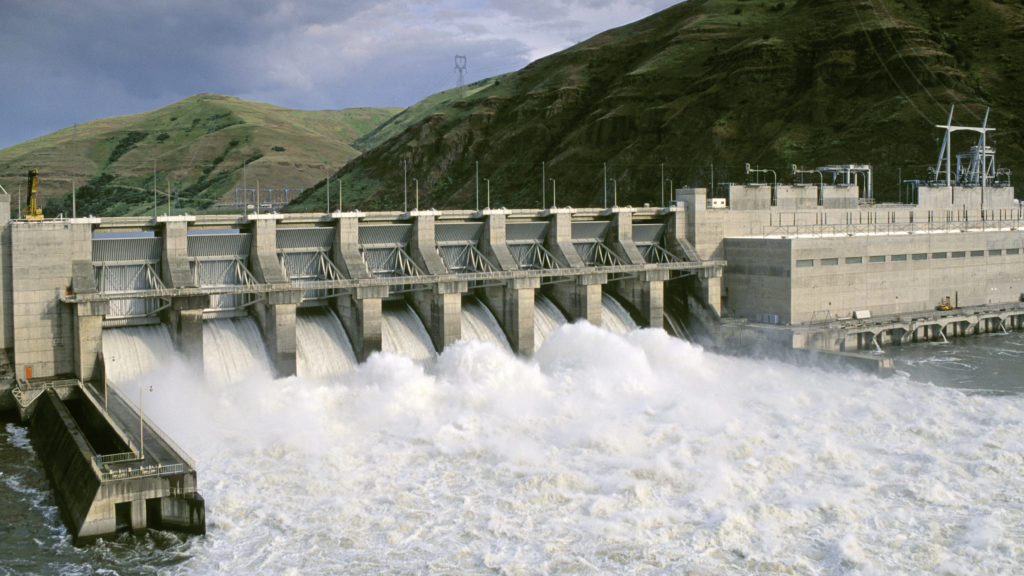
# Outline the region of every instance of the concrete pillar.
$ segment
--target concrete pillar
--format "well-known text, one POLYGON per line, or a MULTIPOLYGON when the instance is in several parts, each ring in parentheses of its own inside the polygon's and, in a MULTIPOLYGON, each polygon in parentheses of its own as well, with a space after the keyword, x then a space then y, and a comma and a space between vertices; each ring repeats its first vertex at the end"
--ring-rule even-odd
POLYGON ((611 209, 612 214, 611 227, 608 237, 608 243, 613 252, 628 264, 642 264, 646 263, 638 248, 634 245, 632 230, 632 216, 636 209, 615 207, 611 209))
POLYGON ((573 245, 572 238, 572 215, 574 211, 569 208, 553 208, 547 211, 550 215, 550 223, 545 241, 545 248, 554 255, 557 260, 564 266, 572 268, 580 268, 586 266, 573 245))
MULTIPOLYGON (((713 310, 718 317, 721 317, 722 312, 721 307, 721 293, 722 273, 721 269, 705 269, 700 272, 698 280, 699 297, 709 308, 713 310)), ((786 318, 782 320, 788 323, 790 319, 786 318)))
POLYGON ((103 367, 101 363, 102 341, 102 324, 104 315, 108 312, 109 307, 108 302, 91 302, 76 304, 74 313, 74 338, 75 344, 74 371, 76 376, 83 381, 102 381, 104 374, 103 367))
POLYGON ((195 216, 163 216, 156 220, 163 225, 162 234, 163 240, 161 270, 161 279, 166 286, 174 288, 195 287, 192 277, 188 259, 187 246, 187 235, 188 223, 195 221, 195 216))
POLYGON ((516 353, 526 355, 532 354, 535 346, 534 335, 534 300, 535 292, 540 286, 540 278, 521 278, 511 280, 501 286, 494 286, 481 290, 481 294, 488 307, 499 321, 510 344, 516 353))
MULTIPOLYGON (((86 302, 75 305, 72 311, 74 351, 73 365, 74 374, 83 381, 103 380, 103 368, 100 363, 102 352, 102 320, 109 310, 109 302, 86 302)), ((72 275, 71 288, 74 293, 83 295, 96 293, 97 289, 91 261, 75 260, 72 264, 72 275)))
MULTIPOLYGON (((388 297, 390 289, 386 286, 375 286, 356 289, 354 293, 344 294, 333 300, 332 305, 349 337, 358 360, 364 361, 374 352, 382 350, 382 300, 388 297)), ((351 279, 372 279, 359 250, 359 225, 362 215, 358 213, 336 213, 335 233, 332 259, 335 265, 344 276, 351 279)))
POLYGON ((607 280, 607 274, 587 274, 577 278, 575 282, 563 282, 554 284, 549 293, 554 302, 571 316, 571 320, 584 319, 596 326, 602 326, 602 286, 607 280))
POLYGON ((296 340, 296 303, 291 301, 296 293, 288 292, 269 294, 267 302, 262 308, 262 314, 257 314, 258 319, 262 315, 261 327, 267 351, 279 377, 291 376, 296 374, 297 353, 296 340))
POLYGON ((372 277, 368 270, 359 250, 359 221, 362 215, 358 213, 336 213, 334 241, 332 255, 333 263, 345 277, 352 279, 368 279, 372 277))
POLYGON ((411 300, 413 306, 423 322, 437 351, 443 351, 445 347, 461 338, 461 302, 463 293, 468 292, 468 282, 443 282, 434 286, 433 290, 415 292, 411 300))
POLYGON ((428 275, 443 275, 449 273, 436 247, 435 228, 435 219, 433 211, 415 211, 410 214, 414 217, 412 234, 409 243, 409 253, 417 265, 428 275))
MULTIPOLYGON (((192 364, 202 366, 203 358, 203 310, 209 307, 209 295, 204 295, 172 298, 171 307, 164 312, 163 320, 169 325, 172 338, 178 351, 192 364)), ((156 219, 163 227, 161 232, 163 239, 161 273, 163 283, 170 288, 195 288, 196 284, 192 276, 188 256, 187 225, 195 220, 195 216, 163 216, 156 219)))
POLYGON ((208 307, 209 297, 205 295, 200 297, 173 299, 171 310, 169 314, 169 324, 176 349, 193 365, 203 366, 203 310, 208 307))
POLYGON ((646 326, 654 328, 664 328, 664 286, 670 275, 670 270, 651 270, 640 274, 639 278, 609 283, 608 286, 614 289, 615 293, 630 303, 640 314, 646 326))
POLYGON ((484 210, 485 220, 485 227, 479 243, 479 250, 503 271, 517 270, 519 266, 507 245, 506 234, 506 218, 507 210, 484 210))
MULTIPOLYGON (((302 292, 298 290, 285 290, 268 293, 262 304, 254 304, 254 311, 260 326, 265 344, 278 376, 283 377, 296 375, 296 307, 301 302, 302 292)), ((276 223, 282 216, 278 214, 250 214, 246 217, 252 222, 252 242, 250 252, 250 263, 254 277, 260 282, 275 285, 290 285, 290 280, 277 257, 276 223)))
POLYGON ((353 294, 347 294, 335 299, 334 304, 335 309, 349 337, 356 355, 359 361, 365 361, 373 352, 382 350, 382 299, 388 295, 388 288, 384 286, 360 288, 353 294))

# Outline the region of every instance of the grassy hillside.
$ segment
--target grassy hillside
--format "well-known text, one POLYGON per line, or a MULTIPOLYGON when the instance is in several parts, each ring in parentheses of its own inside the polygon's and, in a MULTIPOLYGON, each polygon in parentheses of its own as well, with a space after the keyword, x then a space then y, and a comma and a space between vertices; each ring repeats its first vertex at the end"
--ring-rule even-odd
POLYGON ((321 111, 292 110, 220 95, 200 94, 150 112, 83 123, 0 151, 0 181, 12 196, 24 185, 27 169, 38 168, 41 203, 47 216, 72 213, 71 190, 74 179, 77 214, 110 215, 148 214, 153 212, 154 171, 160 213, 166 212, 168 195, 172 201, 172 211, 215 211, 219 203, 235 201, 235 186, 278 188, 302 189, 324 180, 326 175, 360 153, 352 143, 401 110, 392 108, 321 111))
MULTIPOLYGON (((363 140, 374 145, 342 170, 346 201, 367 209, 401 207, 403 195, 403 162, 407 163, 410 191, 416 178, 423 207, 474 207, 476 167, 491 182, 492 204, 513 207, 540 206, 543 181, 549 205, 556 186, 559 205, 599 205, 617 189, 620 204, 660 203, 663 177, 676 186, 726 180, 743 181, 745 163, 777 171, 780 183, 789 180, 791 163, 806 167, 837 163, 873 163, 877 193, 895 200, 898 176, 924 178, 936 160, 942 133, 933 126, 945 122, 951 104, 956 106, 955 122, 978 125, 989 105, 999 164, 1024 174, 1024 94, 1018 88, 1024 66, 1024 3, 1013 0, 808 0, 776 2, 753 0, 689 0, 634 24, 609 31, 506 76, 483 83, 460 98, 451 91, 437 96, 428 106, 411 109, 363 140)), ((974 142, 962 133, 954 139, 955 151, 963 151, 974 142)))

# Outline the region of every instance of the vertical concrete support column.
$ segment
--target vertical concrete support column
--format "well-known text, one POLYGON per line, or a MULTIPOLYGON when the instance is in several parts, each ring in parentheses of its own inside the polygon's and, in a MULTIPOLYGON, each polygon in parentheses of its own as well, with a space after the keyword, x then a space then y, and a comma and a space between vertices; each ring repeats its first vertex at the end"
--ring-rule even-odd
POLYGON ((443 275, 449 273, 436 247, 435 228, 435 217, 433 211, 414 211, 409 214, 414 218, 412 235, 409 241, 409 252, 414 261, 429 275, 443 275))
POLYGON ((609 286, 614 286, 616 294, 629 302, 640 314, 646 326, 653 328, 664 328, 664 283, 669 280, 670 270, 651 270, 642 273, 638 279, 611 283, 609 286))
POLYGON ((602 285, 607 282, 607 274, 588 274, 577 278, 575 283, 559 283, 554 285, 549 294, 556 303, 571 316, 573 320, 584 319, 596 326, 600 326, 602 322, 602 285))
MULTIPOLYGON (((365 286, 356 289, 353 293, 341 295, 333 301, 333 305, 352 344, 355 353, 359 361, 365 361, 373 352, 382 350, 382 300, 389 296, 389 288, 385 286, 365 286)), ((373 281, 359 250, 359 222, 362 215, 358 213, 336 213, 335 232, 333 250, 333 262, 342 274, 351 279, 373 281)))
POLYGON ((625 262, 629 264, 645 264, 643 257, 633 241, 632 216, 635 209, 629 208, 615 207, 610 209, 612 213, 611 229, 609 236, 611 249, 625 262))
MULTIPOLYGON (((103 380, 103 368, 101 364, 102 348, 102 320, 109 310, 109 302, 82 302, 74 306, 73 314, 74 344, 74 374, 83 381, 103 380)), ((72 291, 79 295, 93 294, 97 292, 91 261, 77 260, 72 262, 72 291)))
POLYGON ((715 312, 718 317, 721 317, 721 291, 722 272, 720 268, 701 270, 698 280, 699 291, 699 295, 703 302, 711 309, 715 312))
POLYGON ((359 361, 365 361, 373 352, 382 351, 382 301, 388 294, 388 288, 384 286, 357 288, 354 294, 341 296, 335 300, 335 309, 349 337, 356 355, 359 361))
MULTIPOLYGON (((597 326, 601 326, 602 296, 602 285, 607 282, 607 274, 585 274, 577 277, 574 283, 557 283, 549 293, 555 302, 574 319, 584 319, 597 326)), ((546 247, 562 264, 571 268, 584 268, 585 264, 575 248, 572 238, 572 209, 561 209, 553 208, 548 211, 551 219, 546 240, 546 247)))
POLYGON ((485 228, 479 243, 480 251, 493 262, 503 271, 515 270, 520 269, 507 244, 506 227, 506 218, 508 210, 488 210, 481 211, 485 218, 485 228))
MULTIPOLYGON (((298 290, 284 290, 269 293, 262 305, 257 304, 256 317, 260 324, 265 344, 278 376, 290 376, 296 374, 296 307, 301 301, 302 292, 298 290)), ((282 216, 278 214, 250 214, 246 217, 252 222, 252 231, 253 241, 251 245, 250 260, 253 273, 257 280, 264 283, 281 286, 290 284, 290 280, 277 257, 276 223, 282 216)))
MULTIPOLYGON (((164 320, 168 325, 176 347, 190 363, 201 366, 203 359, 203 310, 209 306, 209 295, 204 295, 172 298, 171 307, 164 313, 164 320)), ((195 220, 195 216, 163 216, 156 219, 161 224, 163 241, 162 251, 161 276, 165 286, 172 288, 195 288, 196 284, 192 276, 188 258, 188 225, 195 220)))
POLYGON ((540 286, 540 278, 520 278, 511 280, 502 286, 489 287, 481 292, 488 307, 500 322, 511 346, 516 353, 526 355, 532 354, 535 348, 534 309, 535 292, 540 286))
POLYGON ((545 248, 555 256, 562 265, 572 268, 583 268, 585 264, 573 245, 572 238, 572 215, 574 210, 567 208, 553 208, 547 211, 550 216, 550 223, 545 241, 545 248))
POLYGON ((412 298, 413 307, 419 315, 429 333, 437 351, 443 351, 445 347, 461 338, 461 302, 463 293, 468 292, 468 282, 443 282, 436 285, 432 291, 424 291, 416 292, 412 298))

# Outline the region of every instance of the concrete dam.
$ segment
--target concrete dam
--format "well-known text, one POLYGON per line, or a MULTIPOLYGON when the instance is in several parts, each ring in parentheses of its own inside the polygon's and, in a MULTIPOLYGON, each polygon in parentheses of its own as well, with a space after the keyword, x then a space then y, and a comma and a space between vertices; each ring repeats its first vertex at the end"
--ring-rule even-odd
MULTIPOLYGON (((428 359, 459 339, 480 339, 528 356, 559 323, 581 319, 622 332, 639 325, 665 327, 667 304, 695 295, 716 311, 724 262, 700 259, 687 237, 684 208, 503 210, 390 213, 270 214, 9 220, 2 224, 2 328, 7 374, 1 401, 33 421, 32 434, 66 523, 76 542, 147 527, 204 532, 205 512, 192 460, 144 416, 142 387, 136 403, 130 383, 177 351, 204 371, 207 381, 237 381, 258 365, 278 376, 328 377, 343 374, 377 350, 428 359)), ((0 196, 0 214, 8 214, 9 198, 0 196)))

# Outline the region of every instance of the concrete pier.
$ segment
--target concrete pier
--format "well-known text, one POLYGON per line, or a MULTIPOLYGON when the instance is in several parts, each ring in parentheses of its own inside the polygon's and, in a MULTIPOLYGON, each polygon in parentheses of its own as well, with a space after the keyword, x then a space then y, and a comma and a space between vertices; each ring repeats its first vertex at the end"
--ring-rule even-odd
POLYGON ((63 521, 77 545, 124 531, 136 532, 150 528, 205 534, 205 503, 197 491, 195 466, 188 458, 147 421, 141 430, 138 412, 115 391, 107 391, 106 398, 76 382, 61 395, 53 385, 34 390, 32 384, 21 382, 19 400, 25 408, 32 407, 32 439, 53 488, 63 521))

